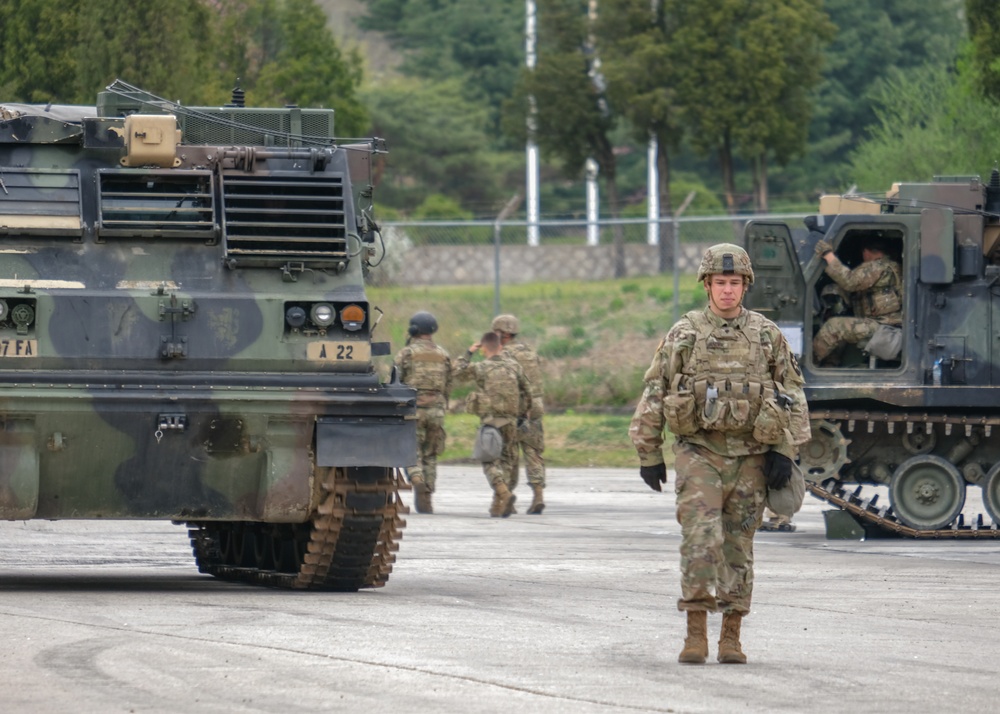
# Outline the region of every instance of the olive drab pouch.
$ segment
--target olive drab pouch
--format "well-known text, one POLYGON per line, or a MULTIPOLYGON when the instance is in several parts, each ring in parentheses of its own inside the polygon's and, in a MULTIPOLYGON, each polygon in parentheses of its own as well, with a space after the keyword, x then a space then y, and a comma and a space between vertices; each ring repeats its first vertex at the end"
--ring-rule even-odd
POLYGON ((793 461, 791 477, 787 485, 781 489, 774 489, 768 488, 765 501, 766 507, 778 515, 791 518, 801 509, 806 489, 804 476, 798 464, 793 461))
POLYGON ((478 431, 474 442, 472 455, 474 460, 485 463, 495 461, 499 459, 503 448, 503 436, 499 429, 493 426, 487 425, 481 425, 478 431))
POLYGON ((686 436, 695 434, 699 430, 700 426, 697 416, 697 406, 694 392, 681 390, 680 381, 683 376, 679 374, 674 377, 669 394, 664 397, 663 408, 664 418, 667 426, 671 433, 677 436, 686 436))
POLYGON ((783 407, 776 398, 765 398, 762 403, 761 407, 753 426, 753 437, 758 443, 771 445, 780 443, 784 438, 790 423, 790 415, 789 410, 783 407))
POLYGON ((465 409, 467 413, 474 415, 479 415, 485 413, 481 408, 482 402, 484 402, 483 395, 476 391, 473 391, 468 394, 465 399, 465 409))

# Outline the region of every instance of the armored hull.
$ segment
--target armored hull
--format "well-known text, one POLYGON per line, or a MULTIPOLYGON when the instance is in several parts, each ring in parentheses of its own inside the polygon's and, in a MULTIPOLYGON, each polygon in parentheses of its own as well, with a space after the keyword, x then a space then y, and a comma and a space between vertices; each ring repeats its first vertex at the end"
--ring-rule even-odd
POLYGON ((215 576, 290 587, 349 590, 385 584, 403 527, 399 469, 413 462, 415 451, 415 392, 394 380, 380 381, 372 359, 390 348, 371 339, 377 321, 364 292, 364 276, 377 249, 372 218, 355 207, 355 191, 371 191, 364 181, 376 140, 341 147, 333 139, 333 112, 322 110, 179 107, 127 86, 114 86, 92 107, 3 106, 0 139, 0 519, 164 519, 188 524, 198 566, 215 576))
POLYGON ((799 449, 810 492, 847 510, 864 525, 916 537, 1000 537, 1000 309, 1000 225, 998 219, 1000 176, 995 172, 988 186, 975 177, 956 177, 925 184, 898 184, 885 196, 824 198, 820 214, 808 218, 800 231, 784 224, 753 221, 746 226, 745 239, 758 279, 746 302, 778 323, 799 350, 814 437, 799 449), (820 362, 814 354, 813 338, 828 319, 853 315, 829 287, 832 282, 814 248, 819 240, 826 240, 848 268, 861 264, 864 246, 875 240, 887 245, 890 258, 900 267, 902 320, 889 350, 865 339, 844 345, 834 362, 820 362), (981 489, 982 508, 965 508, 970 485, 981 489), (888 504, 861 487, 872 484, 888 487, 888 504), (970 519, 964 512, 982 511, 970 519))

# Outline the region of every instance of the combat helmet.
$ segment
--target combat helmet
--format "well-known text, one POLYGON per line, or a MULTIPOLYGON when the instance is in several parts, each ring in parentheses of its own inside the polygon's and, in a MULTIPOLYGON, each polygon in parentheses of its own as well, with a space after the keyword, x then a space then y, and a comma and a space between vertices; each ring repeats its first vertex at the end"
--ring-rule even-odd
POLYGON ((515 335, 519 333, 519 322, 515 315, 507 314, 503 314, 495 317, 492 322, 491 327, 493 331, 503 332, 511 335, 515 335))
POLYGON ((421 311, 416 313, 410 318, 408 332, 410 336, 425 335, 429 335, 435 333, 439 327, 435 317, 430 313, 425 311, 421 311))
POLYGON ((743 248, 737 245, 729 243, 724 243, 710 246, 705 252, 697 274, 697 279, 700 283, 708 276, 716 274, 736 274, 745 276, 751 286, 755 280, 749 256, 743 248))

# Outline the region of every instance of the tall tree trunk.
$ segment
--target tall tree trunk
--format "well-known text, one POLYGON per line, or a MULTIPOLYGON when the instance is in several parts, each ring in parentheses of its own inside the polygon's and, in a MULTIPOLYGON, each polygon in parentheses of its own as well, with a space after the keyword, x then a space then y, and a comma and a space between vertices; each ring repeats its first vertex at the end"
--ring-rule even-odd
POLYGON ((723 142, 719 150, 719 157, 727 212, 731 215, 735 215, 737 211, 735 189, 734 171, 731 142, 728 132, 726 132, 723 142))
POLYGON ((657 135, 657 149, 656 162, 658 177, 658 190, 660 213, 661 220, 658 226, 659 239, 658 264, 659 273, 665 273, 673 269, 676 259, 674 252, 674 240, 676 227, 673 219, 672 199, 670 189, 670 158, 666 133, 662 131, 661 135, 657 135), (663 218, 671 219, 665 222, 663 218))
POLYGON ((756 172, 757 192, 757 196, 755 201, 757 213, 769 213, 768 171, 767 156, 766 150, 763 150, 758 159, 756 172))
POLYGON ((611 173, 604 176, 608 194, 609 212, 614 220, 613 229, 614 275, 618 279, 626 276, 626 269, 624 243, 624 234, 623 227, 618 220, 620 216, 620 200, 613 167, 611 173))

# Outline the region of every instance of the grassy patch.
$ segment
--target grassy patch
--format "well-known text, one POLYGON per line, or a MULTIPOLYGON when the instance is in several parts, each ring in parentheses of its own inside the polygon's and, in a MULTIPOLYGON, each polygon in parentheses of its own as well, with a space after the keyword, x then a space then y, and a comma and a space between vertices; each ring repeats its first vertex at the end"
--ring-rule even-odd
MULTIPOLYGON (((652 276, 606 281, 537 283, 501 286, 500 312, 516 314, 521 323, 521 339, 535 347, 543 359, 547 407, 551 412, 619 409, 626 412, 642 391, 641 380, 657 344, 673 323, 673 276, 652 276)), ((375 333, 375 339, 389 339, 395 352, 405 344, 407 322, 414 311, 427 310, 434 314, 440 326, 434 339, 456 357, 488 330, 495 310, 493 286, 435 286, 431 287, 368 287, 369 300, 385 313, 375 333)), ((703 292, 699 291, 693 276, 681 276, 679 300, 680 313, 704 303, 703 292)), ((391 358, 380 358, 382 370, 388 371, 391 358)), ((469 389, 461 387, 453 396, 458 398, 469 389)))
MULTIPOLYGON (((563 414, 546 415, 544 419, 546 449, 544 454, 547 465, 554 467, 622 467, 638 469, 638 459, 628 436, 629 416, 619 415, 582 414, 572 412, 563 414)), ((446 452, 439 458, 442 463, 469 463, 473 441, 478 425, 478 418, 467 414, 448 414, 445 426, 448 436, 446 452)), ((667 463, 672 464, 673 456, 668 446, 663 454, 667 463)))

